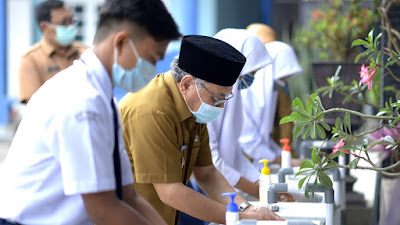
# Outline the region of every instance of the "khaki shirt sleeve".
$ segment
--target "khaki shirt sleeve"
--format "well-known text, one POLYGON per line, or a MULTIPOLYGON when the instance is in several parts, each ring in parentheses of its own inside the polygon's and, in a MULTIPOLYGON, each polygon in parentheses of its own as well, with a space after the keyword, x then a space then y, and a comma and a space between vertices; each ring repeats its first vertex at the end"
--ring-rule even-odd
POLYGON ((207 166, 213 164, 212 162, 211 149, 210 151, 209 140, 209 136, 208 132, 207 127, 206 125, 202 125, 200 132, 200 136, 201 138, 200 143, 200 147, 196 162, 195 166, 200 166, 198 167, 207 166))
POLYGON ((20 102, 26 101, 27 103, 32 96, 40 87, 42 83, 39 73, 32 59, 24 55, 21 59, 19 71, 19 98, 20 102))
POLYGON ((182 155, 178 148, 176 130, 172 120, 163 112, 155 110, 151 110, 129 118, 125 121, 124 128, 129 130, 125 132, 128 144, 127 147, 132 156, 134 171, 134 175, 137 183, 173 183, 182 182, 182 178, 181 159, 182 155))

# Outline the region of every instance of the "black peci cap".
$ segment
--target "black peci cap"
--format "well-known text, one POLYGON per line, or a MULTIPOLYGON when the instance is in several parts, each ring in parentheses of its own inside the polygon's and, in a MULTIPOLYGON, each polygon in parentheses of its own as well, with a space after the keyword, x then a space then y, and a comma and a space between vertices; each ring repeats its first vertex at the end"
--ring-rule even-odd
POLYGON ((196 77, 215 84, 223 86, 232 86, 236 81, 247 59, 237 50, 226 42, 211 37, 196 35, 187 35, 182 38, 182 40, 178 64, 181 69, 196 77))

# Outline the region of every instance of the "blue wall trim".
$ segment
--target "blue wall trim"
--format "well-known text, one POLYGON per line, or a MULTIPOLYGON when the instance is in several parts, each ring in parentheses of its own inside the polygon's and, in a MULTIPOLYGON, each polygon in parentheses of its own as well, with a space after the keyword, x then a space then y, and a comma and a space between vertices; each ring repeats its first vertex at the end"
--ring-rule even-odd
POLYGON ((260 0, 261 20, 262 23, 269 25, 271 25, 271 17, 272 9, 271 11, 272 5, 271 0, 260 0))
POLYGON ((7 63, 6 58, 7 53, 6 44, 6 0, 0 0, 0 125, 6 124, 8 123, 9 107, 9 102, 7 98, 7 71, 6 67, 7 63))
POLYGON ((197 0, 185 0, 181 2, 183 4, 182 11, 183 11, 182 14, 184 15, 185 21, 184 26, 186 27, 181 28, 185 35, 196 34, 197 34, 197 0))

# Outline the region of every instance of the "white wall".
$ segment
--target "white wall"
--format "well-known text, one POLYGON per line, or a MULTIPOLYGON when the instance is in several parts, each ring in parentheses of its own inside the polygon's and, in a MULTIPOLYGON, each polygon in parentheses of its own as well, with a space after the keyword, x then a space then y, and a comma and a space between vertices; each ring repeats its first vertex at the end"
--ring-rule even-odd
POLYGON ((18 71, 20 59, 23 53, 28 49, 32 42, 33 30, 34 23, 33 18, 32 4, 30 0, 8 0, 7 3, 7 60, 7 81, 8 97, 12 99, 17 99, 19 94, 18 71))
POLYGON ((81 30, 83 37, 83 43, 90 47, 92 45, 94 36, 96 31, 97 22, 98 16, 98 10, 101 5, 104 1, 105 0, 64 0, 64 1, 68 6, 72 8, 79 5, 83 7, 83 12, 81 13, 76 13, 77 19, 83 21, 83 25, 81 30))

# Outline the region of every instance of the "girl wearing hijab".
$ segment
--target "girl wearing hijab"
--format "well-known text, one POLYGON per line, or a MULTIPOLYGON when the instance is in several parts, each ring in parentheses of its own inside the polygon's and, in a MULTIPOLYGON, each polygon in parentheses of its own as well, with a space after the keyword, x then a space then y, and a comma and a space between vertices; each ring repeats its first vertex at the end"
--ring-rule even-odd
POLYGON ((238 79, 233 88, 234 97, 225 103, 224 110, 216 120, 207 124, 209 134, 211 150, 214 164, 219 171, 223 174, 230 185, 257 198, 258 198, 259 187, 258 182, 260 172, 244 155, 239 142, 239 138, 242 130, 243 123, 243 119, 241 90, 250 87, 254 78, 254 74, 260 69, 273 62, 264 45, 259 38, 247 30, 241 29, 223 29, 214 36, 219 39, 228 43, 234 47, 244 55, 247 59, 246 63, 243 68, 238 79))
MULTIPOLYGON (((244 117, 243 128, 239 141, 243 151, 253 159, 253 165, 260 169, 264 166, 257 162, 261 159, 267 159, 271 162, 280 163, 281 150, 281 146, 275 142, 271 136, 274 126, 278 96, 278 89, 284 87, 287 79, 303 71, 299 64, 295 53, 291 47, 285 43, 278 41, 274 41, 265 44, 266 49, 273 59, 273 63, 258 71, 254 80, 254 84, 247 89, 242 90, 241 97, 242 96, 244 117)), ((291 105, 286 106, 291 108, 291 105)))

